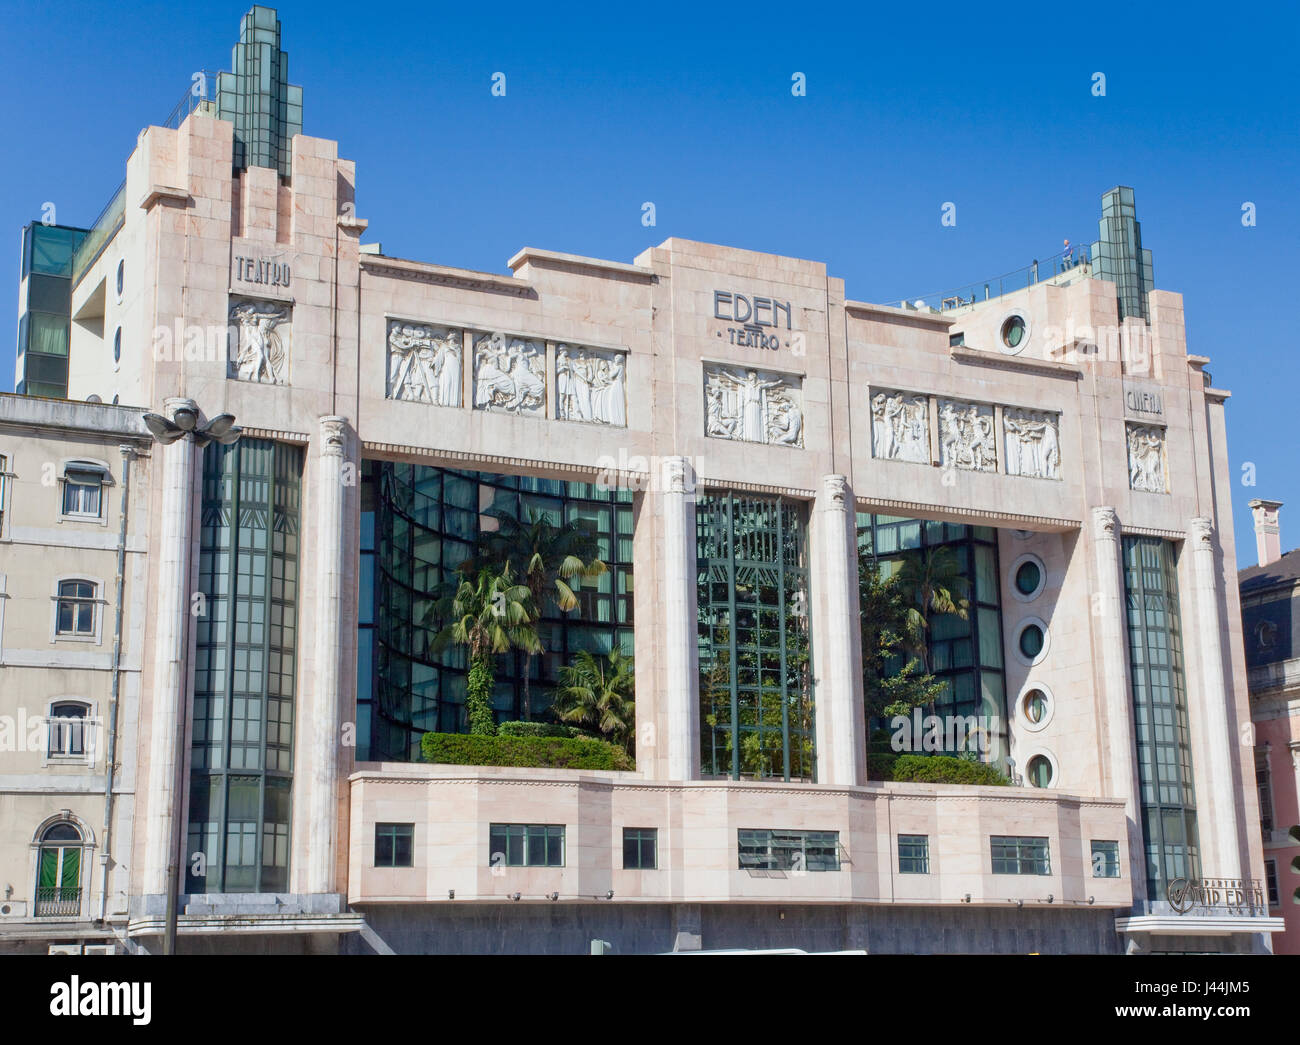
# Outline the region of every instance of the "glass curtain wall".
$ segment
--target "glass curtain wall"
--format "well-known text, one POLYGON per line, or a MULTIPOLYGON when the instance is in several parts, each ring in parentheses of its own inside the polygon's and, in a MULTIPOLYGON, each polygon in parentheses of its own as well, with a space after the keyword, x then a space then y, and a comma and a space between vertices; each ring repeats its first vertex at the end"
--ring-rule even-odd
MULTIPOLYGON (((464 647, 452 646, 437 655, 431 649, 441 624, 430 615, 441 584, 457 577, 456 567, 473 555, 480 531, 497 528, 497 520, 486 513, 497 508, 527 523, 531 513, 556 525, 579 520, 594 534, 598 555, 609 569, 602 577, 570 580, 580 605, 564 614, 548 601, 538 628, 544 652, 531 658, 529 691, 532 720, 546 721, 560 669, 581 649, 605 654, 616 646, 633 655, 633 490, 601 488, 594 484, 456 470, 373 460, 363 462, 358 667, 358 760, 420 761, 420 739, 424 732, 467 732, 465 701, 467 659, 464 647)), ((522 719, 525 655, 514 650, 498 657, 493 709, 497 722, 522 719)))
POLYGON ((189 892, 273 892, 287 889, 294 716, 301 477, 304 457, 303 448, 247 437, 230 447, 211 443, 204 452, 199 585, 205 603, 194 621, 197 629, 187 879, 189 892))
MULTIPOLYGON (((952 551, 957 572, 966 582, 965 596, 970 604, 966 619, 954 614, 930 614, 927 644, 930 672, 946 686, 931 710, 936 716, 980 716, 989 729, 990 752, 995 757, 1006 752, 1006 693, 1001 620, 997 533, 995 528, 859 513, 857 517, 858 548, 872 557, 885 577, 898 573, 909 555, 924 556, 943 546, 952 551)), ((877 729, 887 724, 877 721, 877 729)))
POLYGON ((729 493, 702 496, 696 505, 701 767, 703 777, 760 778, 809 781, 815 780, 814 730, 808 618, 807 506, 801 502, 729 493))
POLYGON ((1199 878, 1199 848, 1181 640, 1181 625, 1173 545, 1159 538, 1124 537, 1123 550, 1132 693, 1147 870, 1148 898, 1164 901, 1168 883, 1176 878, 1199 878))

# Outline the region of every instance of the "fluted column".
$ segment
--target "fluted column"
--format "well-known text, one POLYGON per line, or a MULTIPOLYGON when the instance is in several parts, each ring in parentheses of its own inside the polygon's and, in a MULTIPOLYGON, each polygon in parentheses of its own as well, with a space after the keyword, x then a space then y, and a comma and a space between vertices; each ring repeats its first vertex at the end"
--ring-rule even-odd
MULTIPOLYGON (((192 501, 195 470, 195 446, 191 438, 183 437, 160 448, 163 461, 161 529, 158 545, 159 569, 154 598, 155 627, 147 809, 143 894, 160 895, 167 893, 177 812, 177 772, 181 738, 179 732, 180 714, 187 691, 187 630, 190 590, 192 501)), ((163 416, 174 421, 179 411, 197 417, 197 406, 191 399, 167 398, 163 416)))
POLYGON ((662 498, 664 550, 661 578, 663 596, 666 724, 667 730, 668 775, 670 779, 693 779, 699 776, 699 714, 695 574, 696 570, 694 477, 689 463, 685 457, 669 457, 664 460, 662 478, 662 498))
POLYGON ((817 541, 824 600, 812 604, 819 618, 812 621, 815 645, 823 648, 817 698, 818 783, 852 785, 866 782, 865 714, 860 665, 855 638, 859 617, 855 567, 856 539, 851 540, 850 515, 852 500, 845 475, 823 475, 822 489, 816 505, 817 521, 813 537, 817 541))
POLYGON ((306 887, 310 894, 337 893, 336 878, 338 799, 338 774, 342 628, 343 615, 342 596, 344 509, 343 457, 347 438, 346 418, 331 415, 320 417, 317 496, 318 508, 315 521, 316 555, 314 648, 314 686, 307 729, 309 734, 307 749, 309 763, 299 777, 299 787, 305 787, 309 812, 306 887))
POLYGON ((1202 834, 1208 828, 1214 835, 1216 863, 1212 866, 1206 861, 1205 873, 1213 877, 1240 878, 1243 870, 1238 840, 1237 791, 1231 748, 1238 737, 1236 723, 1230 713, 1228 694, 1225 686, 1220 603, 1216 578, 1213 525, 1208 517, 1195 517, 1189 523, 1186 542, 1192 557, 1191 571, 1196 618, 1195 644, 1200 655, 1201 686, 1194 699, 1197 717, 1202 724, 1209 764, 1197 788, 1198 820, 1202 834))
POLYGON ((1103 694, 1107 721, 1106 740, 1112 797, 1124 799, 1127 822, 1128 858, 1135 897, 1140 898, 1146 890, 1145 851, 1140 812, 1140 790, 1127 657, 1126 624, 1126 601, 1122 582, 1123 572, 1119 523, 1114 507, 1104 506, 1092 509, 1093 538, 1099 586, 1096 611, 1099 623, 1103 694))

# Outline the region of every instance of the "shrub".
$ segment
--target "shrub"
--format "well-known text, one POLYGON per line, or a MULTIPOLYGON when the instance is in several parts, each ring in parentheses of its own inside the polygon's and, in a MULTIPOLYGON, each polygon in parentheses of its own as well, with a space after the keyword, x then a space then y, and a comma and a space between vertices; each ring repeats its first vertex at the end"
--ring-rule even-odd
POLYGON ((873 751, 868 751, 868 772, 867 776, 869 780, 892 780, 894 766, 899 757, 898 754, 873 751))
POLYGON ((554 737, 565 738, 585 736, 578 728, 551 723, 530 721, 508 721, 500 724, 497 728, 497 735, 501 736, 522 737, 554 737))
POLYGON ((634 769, 634 764, 624 751, 603 741, 586 738, 543 736, 489 736, 466 734, 425 733, 421 742, 424 761, 432 763, 477 766, 497 766, 627 771, 634 769))
POLYGON ((974 762, 951 756, 903 754, 896 757, 892 765, 892 775, 888 778, 897 781, 904 781, 992 786, 1004 786, 1010 783, 1007 777, 991 764, 974 762))

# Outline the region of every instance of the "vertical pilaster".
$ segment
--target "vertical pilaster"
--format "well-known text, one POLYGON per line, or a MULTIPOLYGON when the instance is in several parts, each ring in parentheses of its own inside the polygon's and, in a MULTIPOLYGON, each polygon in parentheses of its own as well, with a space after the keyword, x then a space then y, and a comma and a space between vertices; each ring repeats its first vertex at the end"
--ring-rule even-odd
POLYGON ((817 524, 814 529, 824 597, 812 600, 814 618, 811 622, 814 646, 824 649, 816 699, 816 734, 818 754, 818 784, 856 785, 866 782, 866 730, 859 645, 856 631, 859 614, 857 597, 856 538, 849 522, 853 502, 845 475, 824 475, 816 506, 817 524))
POLYGON ((346 418, 330 415, 320 417, 317 471, 316 557, 314 647, 314 688, 307 727, 309 734, 306 750, 310 763, 298 774, 297 786, 305 789, 308 809, 306 890, 310 894, 338 893, 336 879, 341 671, 342 585, 344 542, 344 453, 347 437, 346 418))
MULTIPOLYGON (((195 470, 195 445, 188 435, 161 447, 163 466, 159 566, 155 603, 155 630, 147 810, 143 892, 147 895, 162 895, 168 892, 168 873, 172 863, 177 810, 177 760, 181 757, 180 712, 187 695, 187 637, 191 560, 191 523, 195 470)), ((176 420, 178 412, 197 419, 197 406, 191 399, 167 398, 163 411, 168 420, 176 420)))
POLYGON ((695 779, 699 774, 699 689, 696 627, 695 554, 695 479, 689 462, 683 457, 669 457, 664 460, 662 472, 662 495, 664 550, 661 578, 664 597, 664 615, 665 695, 669 778, 674 780, 695 779))
POLYGON ((1189 522, 1186 545, 1192 556, 1191 572, 1196 619, 1195 640, 1200 656, 1201 683, 1194 697, 1195 715, 1201 723, 1209 763, 1196 791, 1200 827, 1213 833, 1215 864, 1206 862, 1205 874, 1212 877, 1239 878, 1243 871, 1238 839, 1238 821, 1232 748, 1237 736, 1234 716, 1230 713, 1228 692, 1225 685, 1220 604, 1217 588, 1213 524, 1208 517, 1196 517, 1189 522))

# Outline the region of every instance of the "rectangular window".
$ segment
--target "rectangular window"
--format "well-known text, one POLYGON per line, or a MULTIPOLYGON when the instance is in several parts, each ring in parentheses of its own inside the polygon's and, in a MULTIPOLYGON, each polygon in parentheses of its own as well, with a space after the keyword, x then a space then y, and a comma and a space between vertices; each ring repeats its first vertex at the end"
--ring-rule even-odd
POLYGON ((48 722, 48 743, 47 754, 52 757, 57 756, 81 756, 85 754, 85 742, 86 710, 84 706, 73 704, 57 704, 52 708, 48 722))
POLYGON ((840 871, 838 832, 825 832, 761 829, 740 829, 738 833, 738 858, 740 870, 791 871, 840 871))
POLYGON ((101 513, 102 478, 98 473, 83 473, 69 470, 65 479, 63 494, 63 515, 68 516, 79 516, 99 518, 101 513))
POLYGON ((58 591, 56 635, 94 636, 95 631, 95 586, 92 582, 80 580, 60 582, 58 591))
POLYGON ((1101 840, 1092 840, 1091 846, 1092 878, 1120 878, 1119 853, 1119 841, 1101 840))
POLYGON ((1277 871, 1277 863, 1275 859, 1266 859, 1264 863, 1268 905, 1272 907, 1280 906, 1279 885, 1277 871))
POLYGON ((928 836, 920 835, 899 835, 898 840, 899 874, 929 874, 928 836))
POLYGON ((1271 790, 1271 776, 1268 758, 1268 750, 1256 750, 1255 758, 1256 776, 1259 804, 1261 835, 1266 843, 1269 839, 1274 829, 1273 804, 1271 790))
POLYGON ((635 828, 623 828, 623 868, 628 869, 657 869, 657 829, 635 828))
POLYGON ((1016 875, 1050 875, 1049 840, 1045 837, 991 836, 992 873, 1016 875))
POLYGON ((538 866, 563 867, 565 863, 565 825, 509 824, 491 824, 489 866, 538 866))
POLYGON ((413 843, 414 825, 399 823, 376 823, 374 863, 374 867, 413 867, 413 843))

